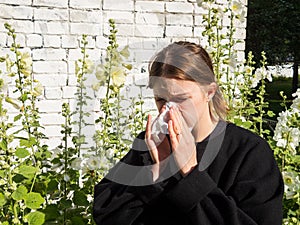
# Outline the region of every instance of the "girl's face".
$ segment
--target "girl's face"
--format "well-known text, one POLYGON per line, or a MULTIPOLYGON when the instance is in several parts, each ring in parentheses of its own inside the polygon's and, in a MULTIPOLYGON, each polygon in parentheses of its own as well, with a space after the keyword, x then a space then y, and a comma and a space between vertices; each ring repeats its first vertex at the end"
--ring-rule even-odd
POLYGON ((201 124, 201 120, 207 120, 210 116, 208 104, 208 93, 205 89, 205 87, 201 86, 197 83, 192 81, 167 78, 158 77, 153 87, 154 95, 157 107, 159 111, 167 102, 175 102, 178 107, 182 113, 184 119, 188 126, 188 127, 193 128, 199 124, 201 124))

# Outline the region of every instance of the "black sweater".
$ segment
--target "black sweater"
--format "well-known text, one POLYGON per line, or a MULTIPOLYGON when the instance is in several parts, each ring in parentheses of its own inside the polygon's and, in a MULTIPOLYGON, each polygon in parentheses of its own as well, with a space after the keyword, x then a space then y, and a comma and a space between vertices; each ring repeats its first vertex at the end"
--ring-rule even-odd
MULTIPOLYGON (((198 167, 194 168, 191 173, 184 177, 177 172, 171 177, 167 175, 160 182, 153 184, 145 182, 152 177, 150 170, 147 176, 140 176, 134 170, 129 171, 117 164, 101 182, 95 186, 94 207, 94 219, 98 225, 205 225, 282 225, 282 207, 283 185, 281 174, 274 159, 273 153, 266 141, 249 131, 231 124, 225 124, 222 132, 217 131, 220 123, 208 138, 201 142, 196 144, 197 149, 198 167)), ((131 151, 120 161, 136 166, 144 166, 152 164, 152 160, 144 142, 144 133, 141 133, 134 142, 131 151)), ((170 168, 165 169, 170 172, 170 168)))

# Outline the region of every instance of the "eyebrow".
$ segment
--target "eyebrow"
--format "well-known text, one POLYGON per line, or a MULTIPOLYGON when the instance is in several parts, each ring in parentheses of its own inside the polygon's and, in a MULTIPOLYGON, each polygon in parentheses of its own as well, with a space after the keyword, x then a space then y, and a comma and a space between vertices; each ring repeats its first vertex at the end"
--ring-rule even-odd
MULTIPOLYGON (((192 95, 190 93, 186 92, 182 93, 176 94, 174 95, 169 96, 171 97, 189 97, 192 95)), ((161 98, 165 96, 163 96, 158 94, 154 94, 155 99, 156 98, 161 98)))

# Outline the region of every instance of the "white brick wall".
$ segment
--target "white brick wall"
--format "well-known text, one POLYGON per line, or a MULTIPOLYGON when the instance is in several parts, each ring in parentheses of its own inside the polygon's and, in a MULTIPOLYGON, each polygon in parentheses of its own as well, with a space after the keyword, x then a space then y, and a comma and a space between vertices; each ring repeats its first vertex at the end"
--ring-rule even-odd
MULTIPOLYGON (((45 127, 46 135, 51 138, 48 143, 53 147, 60 143, 60 125, 63 121, 61 110, 63 102, 70 102, 75 110, 74 98, 76 93, 75 60, 81 58, 80 47, 81 34, 88 34, 88 52, 90 59, 99 62, 108 44, 107 36, 109 32, 108 19, 112 18, 116 21, 118 42, 121 47, 128 44, 131 53, 130 60, 134 60, 133 64, 135 67, 132 72, 127 78, 126 84, 129 88, 124 88, 124 94, 130 97, 136 97, 141 91, 145 98, 145 109, 155 109, 155 104, 152 98, 152 91, 146 88, 148 78, 144 69, 148 67, 146 62, 159 49, 174 41, 181 40, 190 40, 205 45, 207 38, 200 36, 203 30, 202 21, 202 14, 207 11, 198 7, 195 0, 175 0, 171 1, 143 0, 18 0, 0 0, 0 55, 11 54, 7 48, 11 43, 11 38, 7 38, 3 23, 8 22, 14 27, 17 33, 17 41, 25 51, 29 51, 33 59, 33 66, 34 78, 40 81, 44 88, 44 95, 39 100, 37 105, 41 113, 41 122, 45 127)), ((238 51, 238 58, 242 60, 243 56, 246 22, 242 23, 236 23, 237 31, 233 38, 243 40, 235 46, 238 51)), ((93 98, 95 96, 102 97, 106 94, 102 88, 94 94, 89 86, 95 82, 95 77, 90 77, 87 81, 89 95, 93 98)), ((94 99, 86 109, 99 111, 99 101, 94 99)), ((218 4, 226 4, 227 0, 218 0, 218 4)), ((0 69, 5 70, 4 66, 0 64, 0 69)), ((11 112, 18 112, 10 107, 11 112)), ((14 96, 11 89, 9 95, 14 96)), ((87 131, 94 130, 89 127, 87 131)), ((224 24, 229 23, 225 19, 224 24)), ((93 121, 94 117, 89 119, 93 121)))

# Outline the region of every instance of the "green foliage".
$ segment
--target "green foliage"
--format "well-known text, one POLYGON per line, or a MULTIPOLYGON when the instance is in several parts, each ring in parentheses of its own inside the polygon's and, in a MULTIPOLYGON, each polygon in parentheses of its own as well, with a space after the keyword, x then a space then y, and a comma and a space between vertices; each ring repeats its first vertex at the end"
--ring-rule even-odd
MULTIPOLYGON (((42 86, 32 76, 32 61, 29 53, 21 52, 16 40, 15 32, 8 23, 5 26, 12 40, 11 51, 16 58, 12 59, 7 55, 0 58, 0 63, 5 63, 6 69, 5 73, 0 72, 0 205, 1 211, 0 224, 23 224, 27 225, 52 224, 93 224, 92 215, 93 186, 101 180, 111 166, 127 153, 135 136, 144 129, 145 113, 142 94, 129 100, 122 95, 127 74, 132 66, 124 62, 129 56, 128 46, 120 50, 117 41, 117 30, 113 20, 109 20, 110 28, 109 43, 103 63, 96 65, 90 60, 86 50, 87 46, 86 35, 82 35, 81 46, 82 58, 75 62, 75 74, 77 79, 76 108, 71 111, 69 103, 64 103, 62 107, 62 116, 65 122, 61 125, 62 143, 50 153, 47 145, 41 145, 46 139, 39 122, 40 116, 35 104, 39 95, 43 92, 42 86), (105 97, 100 100, 99 116, 96 120, 97 129, 94 136, 94 144, 87 143, 83 129, 89 125, 86 119, 92 115, 84 109, 92 98, 88 94, 85 82, 91 73, 95 74, 97 81, 93 86, 96 92, 99 88, 105 88, 105 97), (14 98, 7 96, 6 79, 9 75, 15 83, 14 98), (8 114, 7 103, 19 112, 11 121, 8 114), (20 126, 15 128, 16 123, 20 126)), ((299 224, 300 208, 299 198, 300 194, 299 167, 300 163, 299 148, 299 124, 300 93, 296 92, 293 104, 280 114, 274 133, 267 124, 274 115, 268 108, 266 97, 266 82, 271 81, 271 75, 267 68, 265 53, 261 53, 262 59, 257 65, 251 52, 246 62, 237 62, 237 52, 235 47, 238 42, 234 37, 236 23, 243 23, 245 12, 244 6, 237 1, 230 1, 224 6, 217 4, 212 0, 199 1, 198 5, 208 11, 203 17, 205 29, 203 34, 208 40, 208 49, 213 59, 218 80, 221 85, 229 107, 228 120, 247 128, 266 138, 274 150, 276 158, 283 173, 286 190, 284 202, 284 224, 299 224), (229 20, 229 24, 225 25, 224 14, 229 20)))
MULTIPOLYGON (((245 63, 234 61, 236 57, 237 53, 234 46, 237 42, 232 38, 235 31, 233 24, 242 19, 244 15, 244 10, 242 5, 236 1, 229 1, 228 7, 221 6, 217 4, 212 0, 199 0, 197 4, 209 12, 202 17, 206 28, 202 35, 208 36, 208 49, 214 61, 216 75, 226 97, 229 109, 228 120, 233 122, 238 125, 251 130, 268 140, 275 154, 276 159, 284 177, 285 189, 285 196, 283 201, 284 215, 284 224, 293 225, 300 225, 300 151, 299 147, 300 141, 300 119, 299 115, 300 111, 300 96, 299 89, 294 95, 295 98, 290 108, 285 105, 285 111, 279 113, 278 121, 271 120, 275 115, 269 108, 269 104, 266 98, 266 83, 272 81, 272 74, 267 68, 266 52, 261 52, 261 59, 259 64, 254 61, 254 57, 251 51, 249 51, 248 58, 245 63), (231 21, 227 28, 223 26, 224 13, 231 21), (272 124, 277 122, 275 129, 272 124), (226 32, 221 32, 224 28, 226 32)), ((253 32, 249 35, 261 35, 264 30, 258 22, 261 32, 253 32)), ((284 104, 288 98, 282 94, 284 104)), ((269 9, 262 16, 267 20, 264 15, 269 15, 269 9)), ((270 36, 273 43, 274 37, 273 32, 270 36)), ((259 40, 256 37, 255 44, 259 40)), ((267 54, 273 54, 271 50, 267 54)), ((290 7, 289 4, 283 7, 290 7)), ((268 0, 267 3, 272 3, 268 0)))

